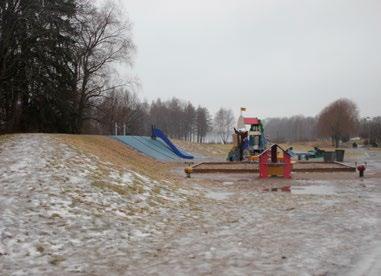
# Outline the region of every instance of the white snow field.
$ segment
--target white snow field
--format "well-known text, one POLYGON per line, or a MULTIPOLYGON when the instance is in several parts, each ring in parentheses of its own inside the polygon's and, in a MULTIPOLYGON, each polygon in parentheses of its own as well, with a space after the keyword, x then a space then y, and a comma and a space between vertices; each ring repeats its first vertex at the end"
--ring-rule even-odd
POLYGON ((116 170, 111 162, 102 160, 102 156, 92 155, 65 143, 55 135, 25 134, 9 136, 0 143, 0 275, 380 275, 381 191, 381 153, 373 152, 368 154, 369 166, 365 179, 361 180, 354 174, 329 176, 309 175, 295 176, 293 180, 270 180, 268 184, 293 185, 296 193, 264 192, 259 187, 264 184, 254 176, 221 176, 213 179, 206 176, 187 179, 182 175, 175 175, 178 184, 170 183, 165 179, 156 181, 149 175, 139 174, 130 169, 116 170), (307 188, 315 185, 319 188, 307 188))

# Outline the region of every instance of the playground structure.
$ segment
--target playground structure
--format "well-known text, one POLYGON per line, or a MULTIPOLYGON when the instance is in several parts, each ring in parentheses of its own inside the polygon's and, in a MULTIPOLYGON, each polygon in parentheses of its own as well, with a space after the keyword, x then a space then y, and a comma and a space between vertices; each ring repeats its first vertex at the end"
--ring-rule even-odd
POLYGON ((267 178, 271 176, 276 176, 286 178, 291 178, 292 165, 291 161, 291 157, 289 153, 276 144, 274 144, 268 149, 261 153, 259 157, 259 178, 267 178), (280 152, 282 156, 279 155, 280 152))
POLYGON ((266 146, 266 140, 264 134, 264 128, 262 122, 257 118, 244 118, 244 122, 246 125, 250 125, 250 128, 248 133, 249 141, 249 151, 250 155, 256 155, 263 152, 265 150, 266 146))
POLYGON ((246 159, 249 160, 256 160, 259 154, 263 152, 266 148, 266 144, 267 142, 264 133, 264 128, 262 123, 260 119, 255 117, 243 117, 242 112, 247 109, 241 108, 241 113, 237 123, 237 128, 234 129, 233 138, 233 147, 229 153, 227 159, 229 161, 242 161, 246 159))
POLYGON ((292 157, 297 157, 308 154, 307 159, 321 155, 325 151, 315 148, 314 152, 300 153, 295 152, 291 149, 285 150, 276 144, 266 149, 267 142, 264 133, 264 128, 261 121, 257 118, 246 118, 241 115, 233 136, 234 146, 229 155, 228 161, 241 161, 239 162, 205 162, 194 165, 192 161, 194 156, 179 148, 158 128, 152 127, 152 131, 151 136, 114 136, 114 138, 145 155, 163 162, 182 162, 187 161, 187 166, 185 172, 189 178, 193 173, 259 173, 259 177, 263 179, 273 176, 287 178, 291 178, 291 172, 355 172, 356 168, 331 160, 325 162, 307 161, 298 160, 292 161, 292 157))
POLYGON ((177 147, 159 128, 152 127, 151 137, 147 136, 134 136, 130 135, 124 136, 114 136, 114 138, 123 143, 145 155, 160 161, 167 162, 180 162, 184 160, 189 160, 194 159, 194 156, 177 147))
POLYGON ((296 160, 301 160, 306 159, 304 160, 323 158, 324 162, 335 162, 333 161, 343 162, 344 158, 345 150, 341 149, 336 149, 335 151, 331 151, 321 150, 320 148, 316 147, 315 146, 313 150, 310 150, 306 152, 300 152, 294 151, 292 147, 288 149, 287 150, 291 157, 294 157, 298 159, 296 160))
POLYGON ((294 151, 293 147, 291 147, 287 149, 287 151, 291 157, 295 157, 299 160, 305 159, 306 160, 317 158, 321 158, 325 155, 324 154, 325 151, 320 149, 319 147, 314 147, 314 149, 306 152, 302 152, 294 151))
POLYGON ((152 139, 157 140, 155 139, 160 138, 172 151, 175 154, 179 157, 185 159, 194 159, 194 156, 191 155, 177 148, 170 140, 160 129, 152 127, 152 139))
MULTIPOLYGON (((254 162, 245 161, 243 162, 204 162, 193 165, 186 168, 185 171, 194 174, 212 174, 216 173, 218 174, 222 173, 231 174, 259 174, 259 162, 254 162)), ((302 173, 306 172, 313 173, 323 173, 327 172, 331 173, 338 172, 355 172, 357 168, 337 162, 327 163, 323 162, 305 161, 298 161, 292 165, 292 172, 302 173)))
POLYGON ((205 162, 185 168, 185 172, 189 178, 192 173, 259 173, 259 178, 263 179, 275 176, 290 179, 292 172, 355 172, 357 168, 335 161, 343 161, 344 151, 341 150, 336 153, 323 151, 317 147, 307 152, 297 152, 290 148, 285 150, 275 143, 269 148, 265 148, 268 142, 265 137, 265 133, 263 125, 260 119, 253 117, 244 117, 241 112, 247 110, 242 107, 233 138, 233 147, 230 151, 227 158, 227 162, 205 162), (324 162, 320 161, 309 161, 309 159, 324 157, 324 162), (336 154, 334 159, 326 158, 331 153, 336 154), (336 158, 339 154, 342 158, 336 158))

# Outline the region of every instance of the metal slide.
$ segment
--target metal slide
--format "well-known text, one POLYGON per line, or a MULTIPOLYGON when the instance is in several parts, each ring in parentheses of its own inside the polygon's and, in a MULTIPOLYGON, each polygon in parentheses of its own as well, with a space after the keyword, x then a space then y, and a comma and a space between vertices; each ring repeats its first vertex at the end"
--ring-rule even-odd
POLYGON ((160 138, 173 152, 174 153, 181 158, 186 159, 194 159, 194 156, 190 155, 190 154, 180 150, 172 143, 169 139, 160 129, 154 128, 153 128, 152 132, 152 136, 155 137, 160 138))
POLYGON ((168 162, 179 162, 183 160, 183 158, 179 156, 161 139, 152 139, 151 137, 143 136, 114 136, 114 138, 120 141, 134 149, 148 156, 161 161, 168 162))

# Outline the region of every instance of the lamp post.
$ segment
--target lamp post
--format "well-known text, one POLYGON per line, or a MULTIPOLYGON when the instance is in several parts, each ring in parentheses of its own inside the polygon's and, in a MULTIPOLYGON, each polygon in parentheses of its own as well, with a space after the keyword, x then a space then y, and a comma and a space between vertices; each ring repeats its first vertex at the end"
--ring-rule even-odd
POLYGON ((368 126, 368 146, 370 146, 371 140, 371 116, 370 118, 369 116, 365 118, 368 126))

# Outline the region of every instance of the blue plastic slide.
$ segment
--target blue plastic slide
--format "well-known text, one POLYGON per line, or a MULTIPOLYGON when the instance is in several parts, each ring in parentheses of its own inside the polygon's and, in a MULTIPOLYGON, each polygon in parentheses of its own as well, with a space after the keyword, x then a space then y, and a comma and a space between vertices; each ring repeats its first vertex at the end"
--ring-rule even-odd
POLYGON ((173 153, 182 158, 187 159, 194 159, 194 156, 191 155, 178 149, 169 139, 160 129, 154 128, 153 128, 152 132, 152 136, 153 138, 157 137, 161 139, 172 151, 173 153))
POLYGON ((173 162, 171 161, 177 162, 182 160, 182 158, 178 157, 162 140, 158 139, 159 140, 154 140, 150 137, 144 136, 114 136, 114 138, 122 142, 132 148, 146 155, 158 160, 165 162, 173 162))

